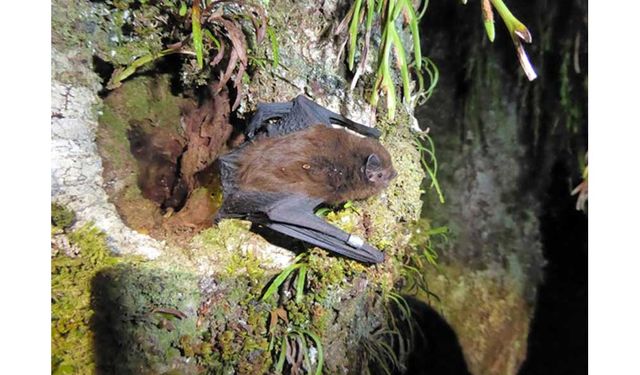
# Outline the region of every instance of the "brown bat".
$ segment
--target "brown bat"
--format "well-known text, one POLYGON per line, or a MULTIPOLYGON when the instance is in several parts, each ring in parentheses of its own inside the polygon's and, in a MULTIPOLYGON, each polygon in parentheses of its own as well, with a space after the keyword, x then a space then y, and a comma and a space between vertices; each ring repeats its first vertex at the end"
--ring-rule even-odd
POLYGON ((381 192, 397 174, 392 165, 389 153, 377 140, 380 134, 378 130, 356 123, 324 108, 301 95, 289 103, 260 104, 247 129, 248 141, 232 152, 220 158, 224 197, 222 206, 216 217, 216 221, 228 217, 243 218, 289 236, 363 262, 378 263, 384 260, 384 254, 353 234, 349 234, 328 223, 314 214, 314 208, 323 203, 337 204, 350 200, 364 199, 381 192), (350 133, 344 129, 332 128, 331 123, 341 124, 368 137, 361 137, 350 133), (256 135, 262 128, 265 133, 256 135))

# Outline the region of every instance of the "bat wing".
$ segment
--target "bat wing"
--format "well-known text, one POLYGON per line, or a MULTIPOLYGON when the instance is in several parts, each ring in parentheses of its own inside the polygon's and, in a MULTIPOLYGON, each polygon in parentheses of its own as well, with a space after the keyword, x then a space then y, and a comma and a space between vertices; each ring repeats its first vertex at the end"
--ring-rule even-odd
POLYGON ((304 124, 306 127, 320 123, 328 125, 335 124, 343 126, 363 135, 375 138, 379 138, 381 134, 379 130, 356 122, 330 110, 314 102, 303 95, 299 95, 294 99, 290 115, 284 118, 282 124, 287 129, 304 124))
POLYGON ((384 259, 384 254, 357 236, 346 232, 328 223, 313 213, 313 209, 323 201, 299 195, 290 195, 270 206, 266 212, 269 220, 265 225, 274 230, 344 256, 366 263, 381 263, 384 259))
POLYGON ((266 227, 283 234, 361 262, 368 263, 381 263, 384 259, 384 254, 357 236, 346 232, 328 223, 313 213, 314 208, 322 203, 322 199, 315 199, 299 195, 259 192, 242 192, 238 191, 233 196, 226 198, 222 208, 218 215, 218 219, 228 217, 243 218, 266 227))
POLYGON ((290 102, 282 103, 262 103, 258 104, 255 114, 247 126, 246 132, 249 139, 253 138, 257 130, 266 125, 268 137, 283 135, 304 129, 312 125, 323 124, 329 126, 336 124, 346 127, 363 135, 376 138, 380 138, 381 132, 377 129, 369 127, 351 120, 339 114, 325 108, 302 95, 300 95, 290 102), (269 124, 269 120, 280 119, 280 121, 269 124))

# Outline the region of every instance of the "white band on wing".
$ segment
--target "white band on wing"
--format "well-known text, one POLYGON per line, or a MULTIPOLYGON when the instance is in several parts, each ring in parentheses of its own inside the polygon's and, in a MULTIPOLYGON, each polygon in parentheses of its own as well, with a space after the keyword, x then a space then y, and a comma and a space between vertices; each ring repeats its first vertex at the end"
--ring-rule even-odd
POLYGON ((349 239, 348 237, 347 243, 351 246, 357 249, 361 248, 364 244, 364 240, 358 236, 354 235, 355 234, 350 234, 349 239))

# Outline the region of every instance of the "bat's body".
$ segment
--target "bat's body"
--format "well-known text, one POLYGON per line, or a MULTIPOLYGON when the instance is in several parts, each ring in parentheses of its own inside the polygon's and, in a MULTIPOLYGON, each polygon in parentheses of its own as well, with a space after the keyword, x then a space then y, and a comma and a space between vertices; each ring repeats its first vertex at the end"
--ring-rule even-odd
POLYGON ((279 137, 266 138, 247 146, 237 159, 236 181, 240 189, 247 191, 283 192, 304 194, 312 198, 321 198, 325 203, 337 204, 350 200, 363 199, 376 194, 386 186, 382 183, 376 183, 368 181, 364 168, 369 155, 376 154, 384 158, 383 164, 390 168, 391 164, 389 156, 380 143, 369 138, 363 138, 353 135, 342 129, 334 129, 321 125, 314 125, 304 130, 279 137))
POLYGON ((338 123, 370 136, 380 136, 376 130, 354 122, 327 110, 299 95, 294 101, 287 103, 261 104, 248 127, 248 138, 256 141, 246 143, 220 159, 224 194, 223 204, 217 216, 217 220, 227 217, 243 218, 290 236, 363 262, 378 263, 384 259, 383 254, 358 237, 347 233, 329 224, 314 214, 313 209, 321 203, 337 204, 349 200, 363 199, 381 192, 396 175, 388 152, 376 139, 356 136, 342 129, 331 128, 331 123, 338 123), (256 137, 256 133, 268 120, 279 117, 278 122, 266 124, 266 134, 256 137))

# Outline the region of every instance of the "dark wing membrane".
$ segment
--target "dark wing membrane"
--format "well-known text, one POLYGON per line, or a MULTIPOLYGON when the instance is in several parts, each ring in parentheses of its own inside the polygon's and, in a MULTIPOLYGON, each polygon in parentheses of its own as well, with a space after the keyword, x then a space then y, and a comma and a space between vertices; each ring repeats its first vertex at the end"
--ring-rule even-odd
POLYGON ((321 124, 328 126, 335 124, 343 126, 363 135, 376 138, 380 138, 381 132, 377 129, 363 125, 325 108, 302 95, 300 95, 290 102, 282 103, 260 103, 247 127, 246 133, 249 139, 253 138, 258 130, 266 125, 268 137, 280 136, 308 128, 310 126, 321 124), (267 123, 273 119, 281 119, 271 124, 267 123))
POLYGON ((333 252, 362 262, 375 263, 381 263, 384 259, 384 254, 355 235, 349 234, 334 226, 314 214, 313 209, 322 201, 298 195, 291 195, 274 203, 266 210, 267 221, 263 222, 264 225, 274 230, 333 252))
POLYGON ((265 224, 266 227, 289 236, 330 251, 347 257, 365 263, 380 263, 384 261, 384 254, 377 249, 364 242, 360 247, 356 248, 341 240, 321 232, 300 226, 275 222, 265 224))
POLYGON ((226 197, 216 217, 216 222, 224 218, 236 218, 245 219, 264 226, 283 234, 361 262, 374 263, 381 263, 384 259, 384 254, 377 249, 366 243, 357 236, 349 234, 330 224, 314 214, 313 209, 323 201, 302 196, 281 193, 237 191, 226 197))

